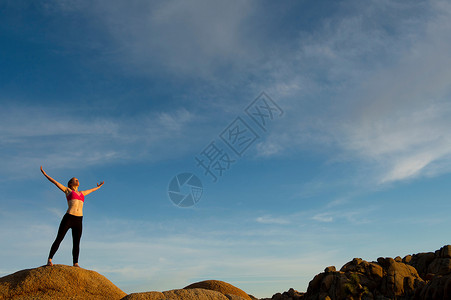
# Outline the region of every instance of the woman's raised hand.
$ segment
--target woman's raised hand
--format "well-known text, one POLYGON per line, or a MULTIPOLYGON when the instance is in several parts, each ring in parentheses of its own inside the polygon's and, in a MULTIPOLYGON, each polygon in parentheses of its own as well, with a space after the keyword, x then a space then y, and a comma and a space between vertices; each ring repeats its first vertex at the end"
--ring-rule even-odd
POLYGON ((43 174, 46 175, 46 173, 43 169, 41 165, 40 169, 43 174))
POLYGON ((101 187, 104 183, 104 181, 100 182, 102 183, 97 183, 97 187, 101 187))

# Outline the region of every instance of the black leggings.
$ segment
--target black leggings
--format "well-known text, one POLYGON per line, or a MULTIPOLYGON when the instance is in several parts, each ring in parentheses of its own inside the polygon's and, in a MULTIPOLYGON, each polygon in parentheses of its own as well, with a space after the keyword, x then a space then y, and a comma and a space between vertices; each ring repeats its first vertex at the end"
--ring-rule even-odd
POLYGON ((59 227, 57 236, 54 242, 51 247, 48 259, 52 259, 54 255, 58 249, 60 244, 64 238, 65 235, 70 228, 72 229, 73 247, 72 251, 73 259, 73 264, 78 263, 79 252, 80 248, 79 248, 82 231, 82 222, 83 216, 76 216, 66 213, 63 218, 61 222, 59 227))

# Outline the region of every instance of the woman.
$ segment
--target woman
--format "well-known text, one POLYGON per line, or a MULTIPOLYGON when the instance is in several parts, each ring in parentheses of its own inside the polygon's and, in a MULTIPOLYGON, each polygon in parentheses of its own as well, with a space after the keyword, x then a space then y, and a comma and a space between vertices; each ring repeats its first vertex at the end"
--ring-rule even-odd
POLYGON ((59 189, 65 193, 68 203, 68 209, 61 222, 56 239, 52 245, 50 251, 47 264, 49 266, 53 266, 52 259, 69 228, 72 228, 73 246, 72 252, 73 258, 73 267, 79 267, 78 261, 79 251, 79 246, 82 233, 82 225, 84 197, 85 196, 99 189, 104 183, 103 181, 94 188, 78 192, 79 182, 77 178, 70 179, 66 187, 45 173, 41 165, 41 171, 46 178, 51 182, 56 185, 59 189))

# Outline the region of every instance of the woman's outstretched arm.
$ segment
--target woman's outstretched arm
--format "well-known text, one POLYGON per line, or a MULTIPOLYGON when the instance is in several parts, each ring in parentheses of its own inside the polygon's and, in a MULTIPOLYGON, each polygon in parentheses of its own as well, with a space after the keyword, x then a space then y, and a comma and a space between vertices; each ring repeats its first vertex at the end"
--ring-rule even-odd
POLYGON ((66 193, 68 189, 69 188, 65 186, 58 182, 54 179, 48 175, 46 174, 41 165, 40 169, 43 174, 48 180, 54 184, 61 190, 66 193))
POLYGON ((101 181, 103 182, 97 184, 97 187, 87 190, 83 191, 81 191, 84 196, 85 194, 85 196, 99 189, 104 183, 104 181, 101 181))

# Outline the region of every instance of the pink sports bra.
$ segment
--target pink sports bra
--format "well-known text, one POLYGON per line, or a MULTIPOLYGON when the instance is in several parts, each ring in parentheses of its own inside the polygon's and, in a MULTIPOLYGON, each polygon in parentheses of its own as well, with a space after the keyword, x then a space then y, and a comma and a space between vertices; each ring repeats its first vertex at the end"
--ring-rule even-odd
POLYGON ((80 201, 84 202, 84 194, 83 196, 82 192, 76 193, 78 192, 72 191, 66 196, 66 197, 68 201, 73 200, 82 200, 80 201))

